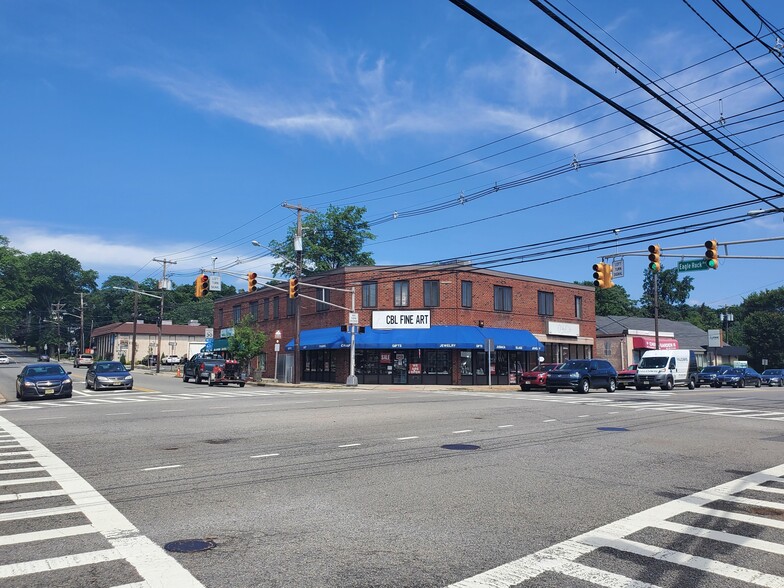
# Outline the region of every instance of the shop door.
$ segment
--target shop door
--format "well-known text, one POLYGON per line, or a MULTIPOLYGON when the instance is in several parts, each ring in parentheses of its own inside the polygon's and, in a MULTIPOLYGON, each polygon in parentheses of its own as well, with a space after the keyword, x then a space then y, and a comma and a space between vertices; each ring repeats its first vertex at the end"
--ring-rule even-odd
POLYGON ((392 384, 407 384, 408 363, 406 354, 403 352, 393 352, 394 354, 392 377, 392 384))

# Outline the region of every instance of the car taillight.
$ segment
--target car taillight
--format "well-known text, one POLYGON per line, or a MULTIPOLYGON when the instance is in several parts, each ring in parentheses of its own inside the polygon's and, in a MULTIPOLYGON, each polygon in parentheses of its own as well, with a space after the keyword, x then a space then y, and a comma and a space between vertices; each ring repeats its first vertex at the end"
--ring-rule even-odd
POLYGON ((205 364, 203 363, 201 363, 199 369, 201 370, 199 371, 204 371, 205 367, 205 364))

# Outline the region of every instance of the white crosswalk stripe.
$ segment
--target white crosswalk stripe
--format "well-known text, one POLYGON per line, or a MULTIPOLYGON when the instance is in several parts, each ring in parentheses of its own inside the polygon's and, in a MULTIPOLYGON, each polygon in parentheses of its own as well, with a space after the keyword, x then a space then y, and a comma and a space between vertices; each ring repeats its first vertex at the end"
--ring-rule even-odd
MULTIPOLYGON (((738 563, 714 560, 702 554, 687 553, 678 549, 646 544, 628 537, 647 529, 659 529, 683 536, 702 538, 734 546, 738 549, 772 554, 778 560, 784 553, 784 544, 726 531, 710 529, 708 521, 701 519, 703 527, 676 522, 671 519, 683 514, 697 514, 717 519, 728 519, 774 529, 784 529, 784 502, 773 502, 748 498, 738 495, 746 491, 768 491, 775 495, 784 493, 784 487, 765 485, 771 482, 784 485, 784 468, 783 464, 640 512, 451 585, 450 588, 508 588, 527 585, 529 579, 535 587, 536 578, 545 573, 553 573, 580 579, 596 585, 614 588, 631 587, 639 588, 656 586, 621 573, 616 569, 603 569, 617 564, 622 569, 630 554, 722 578, 770 588, 784 588, 784 576, 746 567, 743 552, 737 554, 738 563), (716 501, 731 502, 773 509, 778 516, 767 517, 744 514, 705 506, 716 501), (602 548, 621 553, 616 558, 599 560, 604 564, 591 565, 579 560, 602 548)), ((684 550, 694 543, 677 540, 672 543, 684 550)))
POLYGON ((0 470, 0 519, 6 534, 0 534, 0 546, 7 547, 35 543, 36 560, 12 561, 0 565, 0 580, 37 574, 39 585, 63 586, 61 574, 74 567, 89 566, 94 570, 103 569, 127 588, 167 588, 175 586, 186 588, 203 588, 202 584, 162 549, 141 533, 99 493, 64 462, 22 429, 0 416, 0 435, 23 449, 19 454, 27 456, 19 462, 36 462, 35 466, 0 470), (51 524, 40 530, 30 530, 30 526, 14 524, 20 520, 47 519, 56 524, 56 516, 81 514, 85 520, 80 523, 68 518, 58 527, 51 524), (38 491, 14 492, 15 487, 41 482, 59 486, 38 491), (85 551, 80 545, 89 536, 91 551, 85 551), (44 472, 36 477, 23 475, 32 471, 44 472), (61 506, 51 506, 53 497, 60 502, 61 506), (21 504, 30 507, 26 510, 15 510, 21 504))

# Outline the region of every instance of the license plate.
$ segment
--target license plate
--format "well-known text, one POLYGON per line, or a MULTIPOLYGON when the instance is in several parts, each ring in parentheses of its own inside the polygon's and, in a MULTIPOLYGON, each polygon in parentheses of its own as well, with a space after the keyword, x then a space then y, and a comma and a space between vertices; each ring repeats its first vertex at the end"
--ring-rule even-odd
POLYGON ((530 380, 526 380, 524 383, 527 385, 530 385, 531 383, 531 381, 530 380))
POLYGON ((114 381, 116 382, 111 382, 111 385, 117 386, 121 385, 121 382, 118 382, 114 381))
POLYGON ((45 389, 44 392, 45 396, 46 395, 54 394, 55 393, 55 389, 45 389))

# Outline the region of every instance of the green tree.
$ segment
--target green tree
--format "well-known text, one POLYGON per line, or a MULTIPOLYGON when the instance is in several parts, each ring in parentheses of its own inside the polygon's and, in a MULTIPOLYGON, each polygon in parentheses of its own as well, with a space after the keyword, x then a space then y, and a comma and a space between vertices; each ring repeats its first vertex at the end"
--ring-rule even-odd
POLYGON ((748 348, 750 354, 753 359, 753 364, 758 368, 762 368, 762 359, 768 359, 770 365, 778 367, 784 364, 784 315, 777 311, 754 311, 745 317, 741 329, 743 341, 748 348))
POLYGON ((720 310, 702 304, 700 305, 687 305, 684 310, 683 319, 704 330, 715 329, 721 328, 720 310))
MULTIPOLYGON (((302 222, 303 236, 303 250, 302 275, 306 276, 342 267, 374 265, 375 261, 370 253, 362 250, 366 240, 376 239, 370 231, 368 222, 363 218, 367 208, 354 206, 338 207, 331 204, 325 213, 312 213, 305 216, 302 222)), ((273 276, 292 276, 296 274, 294 240, 296 233, 296 223, 288 228, 286 240, 282 241, 272 240, 268 246, 275 256, 280 260, 272 266, 273 276)))
MULTIPOLYGON (((687 312, 687 302, 690 292, 694 289, 692 276, 679 277, 678 270, 674 268, 658 272, 658 295, 659 317, 674 320, 683 320, 687 312)), ((640 304, 645 316, 653 316, 654 308, 654 272, 646 268, 644 272, 643 291, 640 304)))
POLYGON ((0 336, 6 337, 11 336, 26 338, 25 333, 27 310, 33 299, 32 294, 24 280, 23 267, 23 253, 11 248, 9 240, 4 236, 0 235, 0 336))
MULTIPOLYGON (((631 299, 624 287, 617 284, 611 288, 603 289, 599 288, 595 288, 595 315, 600 316, 639 316, 639 311, 635 301, 631 299)), ((593 286, 593 281, 575 282, 586 286, 593 286)))
POLYGON ((251 359, 260 355, 264 348, 267 336, 264 332, 258 331, 253 327, 254 321, 251 315, 246 315, 238 324, 234 326, 234 334, 228 340, 228 349, 229 355, 238 361, 243 368, 247 368, 251 359))

